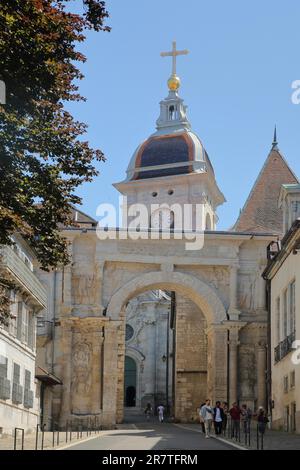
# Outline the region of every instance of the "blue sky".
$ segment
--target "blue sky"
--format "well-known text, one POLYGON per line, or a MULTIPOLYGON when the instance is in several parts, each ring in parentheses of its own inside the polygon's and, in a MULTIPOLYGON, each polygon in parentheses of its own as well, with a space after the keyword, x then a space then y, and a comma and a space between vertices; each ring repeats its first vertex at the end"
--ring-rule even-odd
MULTIPOLYGON (((132 0, 107 0, 107 7, 111 16, 108 23, 112 28, 112 33, 88 33, 86 43, 80 47, 89 60, 81 68, 86 77, 80 84, 80 91, 87 99, 87 103, 71 104, 71 110, 75 116, 89 125, 87 138, 93 146, 104 150, 108 162, 99 164, 101 174, 94 181, 81 187, 78 192, 83 199, 82 209, 94 217, 98 204, 105 202, 117 204, 118 194, 111 184, 124 179, 127 165, 136 147, 155 130, 155 122, 159 113, 159 101, 168 95, 166 83, 171 71, 171 60, 160 58, 160 52, 170 50, 172 41, 176 38, 178 48, 191 50, 189 56, 179 58, 178 73, 182 80, 181 94, 189 108, 188 115, 194 131, 198 134, 207 150, 214 166, 218 183, 228 202, 218 210, 220 220, 218 229, 226 229, 233 224, 270 150, 275 122, 278 129, 279 147, 295 172, 300 177, 299 151, 300 147, 300 105, 291 104, 292 82, 300 78, 300 0, 271 0, 244 2, 237 0, 132 0)), ((80 5, 82 0, 74 0, 80 5)))

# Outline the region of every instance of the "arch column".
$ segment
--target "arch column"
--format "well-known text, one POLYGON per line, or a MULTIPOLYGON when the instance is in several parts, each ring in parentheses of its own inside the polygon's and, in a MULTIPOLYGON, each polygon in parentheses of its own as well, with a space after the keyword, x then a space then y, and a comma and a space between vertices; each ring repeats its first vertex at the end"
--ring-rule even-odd
POLYGON ((221 324, 222 325, 212 325, 207 329, 208 353, 208 396, 214 404, 218 400, 223 401, 227 401, 227 330, 226 326, 221 324))
POLYGON ((229 398, 229 405, 231 406, 234 402, 238 402, 238 365, 239 343, 240 345, 239 336, 239 331, 248 323, 244 322, 228 322, 227 327, 229 331, 229 382, 228 386, 229 398))
POLYGON ((105 332, 103 352, 104 354, 103 381, 104 385, 103 390, 103 425, 108 427, 117 423, 115 422, 122 422, 123 418, 124 372, 125 342, 121 340, 121 335, 124 330, 124 325, 122 325, 122 321, 108 321, 105 327, 105 332))
POLYGON ((239 319, 240 312, 238 308, 238 273, 239 265, 235 264, 230 267, 230 303, 229 312, 230 320, 235 321, 239 319))
POLYGON ((266 371, 267 365, 266 358, 267 360, 266 351, 266 342, 260 341, 257 345, 257 402, 257 407, 261 406, 266 407, 266 371))

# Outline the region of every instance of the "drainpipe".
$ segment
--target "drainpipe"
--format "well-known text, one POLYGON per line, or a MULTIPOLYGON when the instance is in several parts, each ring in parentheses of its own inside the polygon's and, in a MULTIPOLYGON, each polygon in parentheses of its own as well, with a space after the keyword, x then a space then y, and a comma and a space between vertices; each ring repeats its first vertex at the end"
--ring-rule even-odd
MULTIPOLYGON (((55 347, 55 331, 56 311, 56 298, 57 278, 57 274, 56 267, 53 273, 53 303, 52 324, 52 347, 51 368, 51 373, 54 374, 54 367, 55 347)), ((54 429, 53 416, 53 397, 52 395, 51 406, 51 428, 54 429)), ((43 396, 44 398, 44 394, 43 392, 43 396)), ((44 403, 43 406, 44 408, 44 403)))
POLYGON ((267 407, 268 412, 271 417, 271 423, 272 421, 272 411, 273 413, 272 404, 272 361, 271 338, 271 281, 267 278, 267 300, 268 322, 268 329, 267 334, 268 338, 267 355, 267 368, 266 385, 267 407))
POLYGON ((172 362, 172 401, 173 415, 175 418, 175 398, 176 376, 176 293, 172 291, 171 296, 171 325, 170 325, 173 332, 173 341, 172 362))
MULTIPOLYGON (((227 332, 227 400, 228 408, 230 405, 229 401, 230 397, 230 386, 229 382, 230 366, 230 329, 228 329, 227 332)), ((230 317, 227 311, 226 315, 227 317, 227 321, 230 321, 230 317)))
POLYGON ((166 350, 167 348, 166 355, 166 407, 167 415, 169 415, 169 369, 170 343, 169 332, 170 324, 169 326, 170 314, 169 310, 168 308, 167 319, 167 341, 166 350))
POLYGON ((51 371, 53 375, 54 373, 54 365, 55 345, 55 331, 56 311, 56 298, 57 278, 57 273, 56 268, 53 272, 53 309, 52 328, 52 358, 51 363, 52 361, 51 367, 51 371))
POLYGON ((230 406, 229 402, 230 388, 229 380, 230 368, 230 331, 228 328, 227 333, 227 400, 228 406, 230 406))

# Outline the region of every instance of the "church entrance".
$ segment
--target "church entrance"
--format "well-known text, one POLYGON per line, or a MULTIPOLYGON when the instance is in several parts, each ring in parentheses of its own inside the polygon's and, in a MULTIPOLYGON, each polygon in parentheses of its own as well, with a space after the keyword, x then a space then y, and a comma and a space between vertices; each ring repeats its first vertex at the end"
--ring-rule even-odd
POLYGON ((137 373, 137 369, 135 361, 126 355, 125 360, 125 368, 124 391, 124 404, 126 408, 132 408, 136 406, 136 395, 137 373))
POLYGON ((194 421, 198 419, 198 408, 205 400, 207 396, 207 338, 206 334, 207 324, 204 315, 197 305, 188 298, 178 294, 174 291, 161 290, 157 289, 145 292, 131 299, 127 303, 125 311, 125 320, 124 399, 124 406, 128 418, 128 408, 135 408, 134 412, 143 415, 143 411, 149 403, 155 415, 158 406, 163 405, 169 417, 179 417, 183 420, 194 421))
MULTIPOLYGON (((110 299, 107 309, 107 316, 111 319, 109 323, 110 329, 106 331, 106 343, 118 344, 115 354, 115 381, 117 422, 121 423, 124 419, 136 417, 137 421, 144 417, 144 410, 149 402, 155 414, 158 406, 162 404, 168 412, 170 418, 182 422, 198 422, 200 405, 209 397, 213 402, 226 400, 227 386, 226 374, 227 369, 228 332, 223 322, 226 318, 226 310, 213 288, 196 277, 186 273, 166 270, 149 272, 135 277, 117 290, 110 299), (131 401, 135 391, 135 407, 126 407, 131 401), (115 324, 118 330, 112 330, 115 324)), ((108 406, 110 396, 106 399, 108 406)))

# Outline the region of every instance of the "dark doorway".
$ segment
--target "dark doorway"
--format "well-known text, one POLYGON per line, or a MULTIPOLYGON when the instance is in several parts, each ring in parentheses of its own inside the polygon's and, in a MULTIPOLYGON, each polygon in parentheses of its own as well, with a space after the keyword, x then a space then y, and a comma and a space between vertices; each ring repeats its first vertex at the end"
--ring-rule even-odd
POLYGON ((125 407, 136 407, 136 390, 137 374, 137 370, 136 363, 131 357, 125 356, 125 367, 124 396, 125 407))
POLYGON ((126 390, 126 401, 125 406, 128 407, 135 407, 136 405, 136 391, 135 387, 131 386, 128 386, 126 390))

